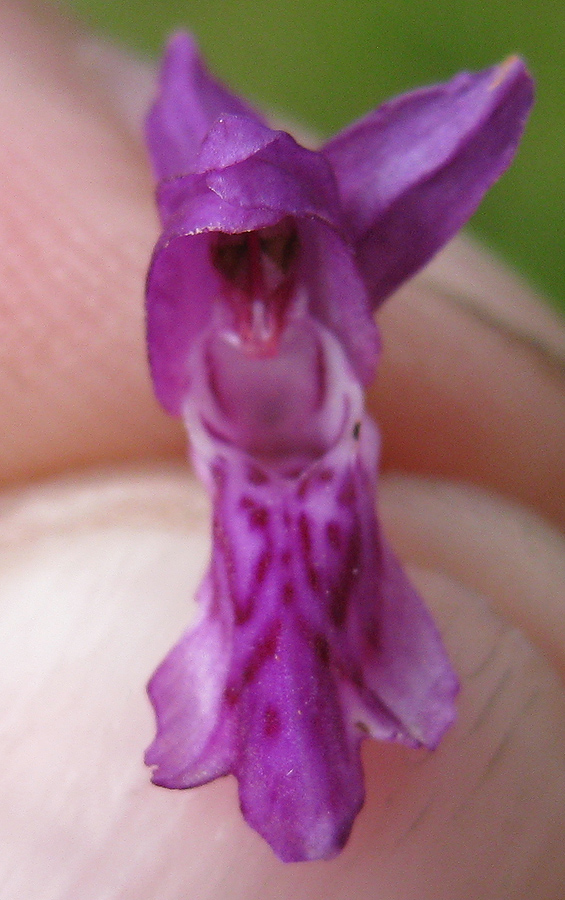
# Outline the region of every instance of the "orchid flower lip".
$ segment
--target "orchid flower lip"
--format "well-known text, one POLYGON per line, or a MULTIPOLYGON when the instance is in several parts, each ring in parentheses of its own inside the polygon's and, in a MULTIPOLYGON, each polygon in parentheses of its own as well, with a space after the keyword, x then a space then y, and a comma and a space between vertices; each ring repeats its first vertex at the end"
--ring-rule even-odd
POLYGON ((147 120, 147 140, 157 183, 157 200, 163 230, 152 257, 146 287, 148 352, 155 393, 170 414, 182 416, 189 434, 193 462, 212 499, 212 548, 209 569, 197 593, 200 616, 152 675, 148 690, 157 717, 157 734, 146 756, 155 783, 171 788, 191 788, 230 773, 237 777, 242 814, 284 862, 331 858, 343 849, 365 797, 359 743, 369 737, 433 750, 454 720, 458 682, 435 624, 381 532, 374 503, 379 450, 379 433, 364 408, 363 389, 374 376, 381 347, 373 310, 456 233, 513 158, 532 102, 532 83, 520 59, 403 95, 355 122, 316 151, 301 147, 289 133, 271 129, 263 117, 209 74, 192 37, 179 33, 170 41, 161 68, 158 93, 147 120))

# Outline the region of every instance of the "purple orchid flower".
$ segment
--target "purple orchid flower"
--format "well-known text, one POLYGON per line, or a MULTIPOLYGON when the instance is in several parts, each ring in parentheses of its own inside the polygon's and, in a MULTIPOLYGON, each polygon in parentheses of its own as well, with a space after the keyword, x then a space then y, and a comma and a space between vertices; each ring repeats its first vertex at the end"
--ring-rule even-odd
POLYGON ((372 312, 398 285, 417 271, 457 231, 513 157, 532 99, 532 83, 519 59, 397 98, 352 125, 316 152, 301 147, 287 132, 272 130, 259 115, 209 76, 190 37, 180 33, 170 42, 161 73, 160 92, 148 118, 148 140, 157 180, 163 232, 154 253, 147 284, 148 347, 155 392, 167 411, 186 420, 195 465, 213 500, 213 542, 210 568, 198 592, 201 615, 153 675, 148 690, 157 715, 158 733, 146 756, 156 785, 187 789, 231 772, 238 778, 242 814, 284 861, 330 858, 342 849, 364 797, 359 744, 367 736, 433 749, 453 720, 457 682, 434 623, 380 532, 374 507, 379 435, 363 408, 363 388, 374 375, 380 343, 372 312))

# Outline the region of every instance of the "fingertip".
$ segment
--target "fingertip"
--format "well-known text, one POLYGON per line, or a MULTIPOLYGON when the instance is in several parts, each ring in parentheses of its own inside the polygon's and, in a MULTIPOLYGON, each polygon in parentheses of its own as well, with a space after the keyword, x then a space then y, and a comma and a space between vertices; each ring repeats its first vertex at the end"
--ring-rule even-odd
POLYGON ((0 11, 0 73, 11 88, 0 96, 0 165, 10 176, 0 215, 0 321, 2 325, 0 424, 4 437, 0 451, 0 477, 5 481, 32 477, 90 463, 180 453, 183 445, 180 427, 161 412, 153 396, 146 365, 142 292, 146 266, 157 231, 149 173, 140 147, 117 119, 108 114, 107 97, 93 85, 76 59, 77 33, 44 14, 49 26, 25 4, 10 4, 0 11))
MULTIPOLYGON (((547 353, 541 352, 537 340, 526 341, 511 323, 502 323, 485 314, 489 304, 478 299, 479 311, 457 303, 450 293, 438 287, 438 278, 419 277, 401 291, 380 312, 384 351, 377 379, 369 394, 369 404, 383 432, 383 464, 385 468, 471 482, 522 502, 561 526, 565 524, 565 495, 562 475, 565 444, 565 369, 554 361, 562 333, 555 327, 555 339, 547 353)), ((533 312, 535 306, 522 296, 522 324, 534 335, 542 341, 548 327, 546 317, 533 312)))

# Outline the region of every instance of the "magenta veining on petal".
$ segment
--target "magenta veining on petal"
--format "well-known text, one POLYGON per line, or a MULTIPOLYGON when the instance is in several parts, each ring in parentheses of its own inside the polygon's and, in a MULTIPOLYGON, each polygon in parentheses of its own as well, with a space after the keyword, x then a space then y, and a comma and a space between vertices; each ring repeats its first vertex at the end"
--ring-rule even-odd
POLYGON ((417 271, 463 224, 513 157, 532 101, 532 83, 520 60, 405 95, 384 105, 339 134, 317 152, 303 148, 288 134, 270 129, 261 116, 209 75, 190 36, 180 33, 171 40, 162 66, 158 96, 148 117, 148 143, 157 181, 163 232, 154 252, 147 282, 148 349, 154 388, 165 408, 186 421, 194 466, 213 497, 212 552, 209 569, 198 592, 199 619, 167 656, 150 681, 149 694, 157 716, 157 735, 146 756, 155 783, 170 788, 191 788, 231 772, 238 780, 242 814, 284 861, 332 858, 344 846, 364 797, 359 743, 368 737, 433 749, 454 719, 458 684, 436 627, 380 531, 374 505, 379 434, 364 410, 363 389, 374 375, 380 346, 373 309, 403 281, 417 271))

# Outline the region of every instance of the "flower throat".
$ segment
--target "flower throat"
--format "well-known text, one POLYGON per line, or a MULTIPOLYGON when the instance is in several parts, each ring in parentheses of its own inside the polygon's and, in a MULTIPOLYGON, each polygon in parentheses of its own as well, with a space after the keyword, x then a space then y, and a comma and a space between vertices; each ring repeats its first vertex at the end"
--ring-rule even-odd
POLYGON ((275 225, 254 231, 233 234, 219 233, 213 236, 211 246, 211 259, 222 280, 222 298, 231 315, 234 337, 247 353, 258 356, 272 356, 278 354, 279 340, 287 321, 289 308, 295 293, 295 274, 299 243, 296 225, 290 216, 275 225))

